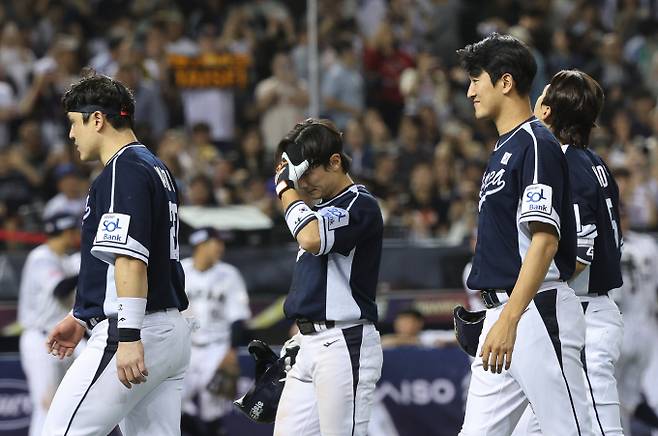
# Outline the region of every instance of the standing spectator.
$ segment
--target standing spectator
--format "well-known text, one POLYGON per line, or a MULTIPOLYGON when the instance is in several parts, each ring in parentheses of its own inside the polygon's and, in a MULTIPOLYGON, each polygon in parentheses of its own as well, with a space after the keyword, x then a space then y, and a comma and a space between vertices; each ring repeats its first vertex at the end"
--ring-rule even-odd
POLYGON ((404 103, 399 87, 400 76, 403 70, 414 65, 414 60, 410 55, 398 48, 390 23, 383 22, 375 35, 365 48, 364 53, 364 66, 368 90, 368 99, 381 114, 386 124, 392 132, 397 132, 398 121, 403 109, 404 103))
POLYGON ((279 52, 274 57, 271 65, 272 75, 258 84, 255 91, 256 104, 261 115, 261 131, 263 135, 266 152, 272 156, 280 140, 288 131, 289 127, 302 119, 308 102, 308 96, 306 91, 297 79, 289 54, 285 52, 279 52))
POLYGON ((80 218, 82 217, 85 207, 85 200, 86 186, 78 169, 71 163, 65 163, 56 167, 54 171, 54 177, 56 181, 58 193, 46 203, 43 213, 43 217, 47 219, 57 214, 64 213, 80 218))
POLYGON ((135 115, 134 114, 135 128, 139 136, 145 138, 145 143, 153 143, 159 140, 167 128, 168 124, 168 116, 167 107, 164 103, 158 82, 144 79, 142 68, 137 63, 127 62, 119 65, 117 69, 116 78, 127 86, 132 90, 136 100, 135 115))
POLYGON ((375 157, 372 149, 367 139, 362 123, 361 119, 355 118, 348 121, 344 134, 344 142, 346 152, 351 159, 350 173, 360 179, 371 177, 375 166, 375 157))
POLYGON ((360 115, 364 107, 364 87, 363 78, 358 69, 356 57, 351 43, 345 41, 336 44, 335 49, 338 57, 323 77, 322 90, 326 115, 342 130, 346 128, 349 119, 360 115))

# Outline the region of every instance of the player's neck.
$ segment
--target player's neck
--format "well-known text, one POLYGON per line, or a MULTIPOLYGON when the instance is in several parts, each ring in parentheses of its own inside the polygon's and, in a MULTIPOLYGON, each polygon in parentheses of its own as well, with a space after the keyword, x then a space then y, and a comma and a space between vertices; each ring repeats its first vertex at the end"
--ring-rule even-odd
POLYGON ((533 113, 531 109, 528 97, 512 97, 509 102, 502 106, 498 115, 494 120, 499 136, 501 136, 509 132, 531 117, 533 113))
POLYGON ((335 189, 333 191, 326 199, 322 199, 325 201, 333 198, 343 191, 348 187, 353 184, 354 184, 354 182, 349 175, 350 174, 344 173, 344 177, 341 177, 338 182, 335 189))
POLYGON ((110 159, 122 148, 127 144, 134 142, 137 142, 137 138, 131 128, 122 130, 115 130, 105 135, 101 148, 100 159, 104 167, 110 159))

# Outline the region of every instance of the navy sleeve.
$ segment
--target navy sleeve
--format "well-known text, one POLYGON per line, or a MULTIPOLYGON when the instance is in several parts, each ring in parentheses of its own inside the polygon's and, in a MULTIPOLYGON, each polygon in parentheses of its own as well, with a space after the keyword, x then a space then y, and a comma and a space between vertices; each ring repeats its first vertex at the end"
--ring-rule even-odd
POLYGON ((568 177, 565 159, 558 144, 547 141, 538 142, 533 132, 529 131, 532 143, 528 149, 521 165, 519 181, 520 182, 519 191, 521 193, 520 208, 517 218, 519 224, 528 224, 532 222, 541 222, 552 225, 557 230, 558 238, 561 233, 561 225, 560 218, 564 207, 573 207, 562 204, 564 190, 569 184, 564 182, 568 177))
POLYGON ((345 209, 338 207, 327 207, 315 212, 318 220, 321 244, 318 255, 324 255, 334 252, 347 256, 355 247, 359 240, 375 231, 381 231, 383 224, 381 212, 376 202, 373 198, 359 193, 345 209))
POLYGON ((152 182, 148 168, 140 163, 126 159, 117 159, 112 163, 113 167, 110 190, 110 201, 108 210, 100 213, 101 217, 91 252, 96 257, 110 264, 114 264, 116 255, 124 255, 139 259, 148 264, 151 241, 151 234, 152 212, 151 207, 152 191, 152 182))
POLYGON ((577 175, 571 172, 572 198, 576 222, 577 242, 577 262, 588 265, 593 261, 594 255, 594 241, 598 233, 597 230, 597 187, 591 183, 591 179, 577 175))

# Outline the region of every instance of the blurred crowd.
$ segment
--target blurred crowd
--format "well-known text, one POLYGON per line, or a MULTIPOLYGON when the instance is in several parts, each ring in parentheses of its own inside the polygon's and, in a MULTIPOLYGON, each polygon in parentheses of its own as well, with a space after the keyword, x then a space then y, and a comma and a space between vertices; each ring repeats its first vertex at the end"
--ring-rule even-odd
MULTIPOLYGON (((61 95, 87 66, 125 82, 136 96, 135 125, 139 138, 162 158, 176 177, 187 206, 252 205, 282 224, 272 182, 275 148, 280 138, 298 121, 306 119, 309 100, 306 2, 298 0, 28 0, 0 2, 0 230, 38 231, 43 217, 61 210, 82 212, 89 183, 100 168, 81 163, 68 137, 68 125, 60 104, 61 95), (180 76, 180 59, 191 59, 203 66, 246 59, 246 69, 224 80, 194 82, 198 76, 180 76)), ((611 167, 629 173, 628 216, 634 228, 654 230, 658 227, 658 81, 658 2, 651 0, 488 0, 319 0, 318 20, 321 115, 333 120, 344 133, 345 147, 353 160, 351 175, 381 199, 388 237, 459 244, 468 239, 474 225, 481 174, 497 135, 490 122, 477 122, 465 93, 469 79, 457 63, 455 50, 494 31, 513 34, 531 45, 539 67, 532 94, 534 100, 553 74, 563 68, 580 68, 595 77, 606 89, 606 104, 590 145, 605 156, 611 167)))

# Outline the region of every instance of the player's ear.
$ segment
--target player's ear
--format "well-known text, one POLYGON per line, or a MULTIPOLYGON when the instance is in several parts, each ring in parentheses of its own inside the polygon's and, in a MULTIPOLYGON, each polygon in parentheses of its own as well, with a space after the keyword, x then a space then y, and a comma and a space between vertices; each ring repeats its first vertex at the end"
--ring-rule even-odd
POLYGON ((104 126, 105 120, 102 113, 100 111, 96 111, 91 114, 92 121, 94 123, 95 129, 96 131, 100 131, 100 129, 104 126))
POLYGON ((342 167, 341 157, 339 153, 335 153, 330 156, 330 158, 329 162, 331 170, 337 171, 341 169, 342 167))
POLYGON ((502 86, 502 90, 503 94, 507 95, 513 88, 514 86, 514 81, 513 76, 509 73, 504 73, 499 80, 502 86))

